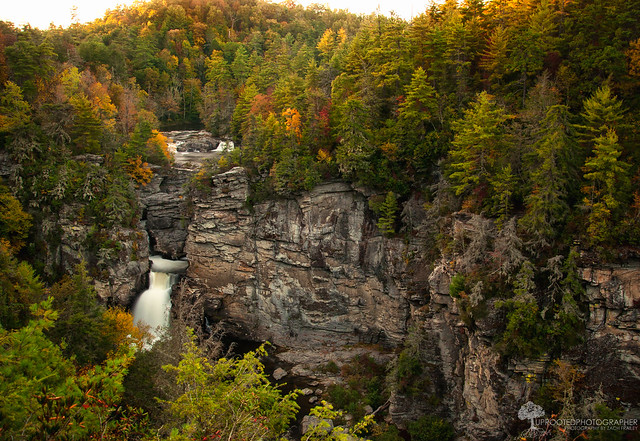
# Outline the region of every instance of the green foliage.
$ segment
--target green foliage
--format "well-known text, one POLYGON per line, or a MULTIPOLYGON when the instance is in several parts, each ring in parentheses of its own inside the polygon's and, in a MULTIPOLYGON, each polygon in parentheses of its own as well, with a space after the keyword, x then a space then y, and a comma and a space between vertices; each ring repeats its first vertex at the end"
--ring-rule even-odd
POLYGON ((510 118, 504 109, 497 105, 490 95, 484 92, 478 95, 476 100, 465 113, 463 118, 457 121, 453 126, 455 134, 450 155, 450 170, 449 177, 452 182, 452 186, 456 194, 466 196, 475 191, 489 185, 490 177, 496 170, 496 162, 508 146, 505 124, 510 118))
POLYGON ((422 364, 419 358, 409 350, 405 349, 399 355, 394 373, 395 379, 397 383, 399 392, 404 393, 414 394, 418 391, 412 387, 414 382, 423 372, 422 364))
POLYGON ((46 336, 46 331, 51 328, 57 316, 51 309, 52 298, 31 308, 35 318, 24 327, 10 332, 0 328, 0 397, 0 429, 5 438, 28 439, 43 437, 50 439, 80 439, 98 435, 107 437, 126 432, 132 435, 143 430, 139 423, 140 414, 119 408, 123 377, 133 357, 133 349, 123 346, 102 365, 77 371, 72 361, 64 356, 60 347, 52 343, 46 336))
POLYGON ((316 419, 317 423, 312 425, 306 433, 302 436, 301 441, 338 441, 361 440, 360 435, 364 435, 373 424, 373 415, 369 415, 360 420, 349 429, 341 427, 333 427, 332 421, 342 416, 341 412, 333 410, 333 406, 327 402, 323 401, 321 406, 317 406, 310 410, 310 415, 316 419))
POLYGON ((322 367, 322 371, 327 373, 336 374, 340 372, 340 368, 338 366, 333 360, 330 360, 326 365, 322 367))
POLYGON ((589 98, 584 101, 584 112, 580 115, 584 118, 585 125, 581 127, 589 139, 594 139, 606 135, 608 131, 617 129, 623 117, 623 113, 622 102, 618 100, 616 96, 612 94, 611 88, 608 84, 604 84, 589 98))
POLYGON ((629 179, 628 174, 629 164, 619 159, 621 152, 617 134, 610 128, 605 135, 595 138, 594 156, 588 158, 583 169, 585 170, 584 178, 587 184, 583 189, 585 196, 584 203, 590 211, 588 219, 587 232, 592 243, 598 244, 610 240, 612 236, 615 220, 619 218, 620 206, 623 203, 629 187, 629 179))
POLYGON ((525 261, 521 267, 514 284, 514 294, 513 298, 497 303, 498 307, 506 309, 506 328, 498 344, 499 350, 505 354, 513 356, 520 356, 528 358, 534 358, 544 353, 546 340, 546 332, 535 296, 534 268, 530 261, 525 261))
POLYGON ((393 425, 391 425, 384 423, 374 425, 372 436, 371 439, 374 441, 403 441, 403 440, 397 427, 393 425))
POLYGON ((13 252, 19 251, 24 245, 31 226, 31 221, 32 217, 24 211, 19 201, 10 193, 8 188, 0 184, 0 240, 5 242, 13 252))
POLYGON ((357 390, 346 387, 340 384, 332 384, 327 388, 328 399, 335 408, 343 410, 353 415, 357 415, 359 412, 359 406, 361 398, 360 394, 357 390))
POLYGON ((25 262, 19 262, 13 255, 12 250, 0 239, 0 328, 12 330, 26 325, 30 317, 29 309, 30 305, 40 300, 44 293, 44 286, 31 266, 25 262))
POLYGON ((429 377, 430 372, 427 361, 423 360, 424 350, 426 343, 424 333, 418 328, 410 329, 403 348, 398 357, 390 366, 388 371, 387 382, 390 389, 396 391, 401 394, 412 396, 417 396, 423 393, 431 381, 429 377))
POLYGON ((349 179, 358 180, 365 182, 371 178, 372 169, 370 160, 373 152, 370 139, 371 135, 367 126, 367 122, 369 118, 365 104, 359 99, 355 97, 351 97, 345 101, 339 109, 340 118, 337 127, 338 135, 341 141, 336 151, 336 160, 339 168, 342 174, 349 179))
POLYGON ((449 288, 449 292, 452 298, 460 298, 460 293, 466 290, 466 279, 464 275, 460 273, 458 273, 452 277, 449 288))
MULTIPOLYGON (((12 196, 1 188, 2 285, 1 320, 6 329, 17 329, 28 321, 27 305, 41 298, 44 288, 31 268, 12 257, 26 240, 29 222, 26 211, 33 210, 36 237, 50 241, 50 250, 61 242, 57 214, 74 213, 73 221, 93 227, 85 245, 96 255, 94 268, 102 269, 119 253, 118 243, 104 230, 136 226, 140 216, 135 187, 151 178, 146 162, 166 165, 172 162, 155 130, 159 121, 169 127, 195 122, 222 136, 233 136, 238 147, 217 167, 210 167, 195 177, 199 189, 206 190, 212 174, 238 164, 249 168, 253 201, 309 190, 321 180, 339 178, 371 187, 380 197, 378 228, 391 237, 403 221, 406 227, 415 219, 443 243, 451 243, 446 216, 460 208, 491 216, 501 230, 495 240, 501 260, 498 273, 457 275, 450 286, 465 321, 472 325, 486 293, 501 293, 505 321, 496 342, 502 352, 515 357, 533 357, 544 349, 559 352, 577 343, 584 326, 580 283, 571 256, 560 270, 531 272, 528 264, 513 278, 524 257, 543 261, 553 249, 563 253, 575 239, 606 253, 640 243, 640 194, 632 194, 638 170, 638 56, 637 2, 511 2, 475 1, 437 4, 408 23, 396 17, 359 17, 341 11, 266 3, 166 2, 142 3, 113 10, 102 20, 65 29, 38 30, 2 24, 0 43, 0 157, 3 173, 9 173, 12 196), (398 202, 429 187, 435 189, 426 219, 407 204, 400 220, 398 202), (506 240, 503 232, 509 227, 513 241, 506 240), (531 88, 536 80, 547 88, 531 88), (572 117, 582 112, 579 126, 572 117)), ((66 278, 52 288, 62 318, 47 333, 58 341, 68 341, 64 356, 77 352, 76 363, 92 364, 104 359, 109 343, 87 337, 96 329, 82 319, 101 321, 86 281, 66 278), (76 326, 85 327, 86 343, 74 340, 76 326)), ((408 391, 418 391, 426 372, 418 373, 419 349, 400 354, 395 381, 408 391)), ((34 268, 45 266, 36 244, 29 244, 34 268)), ((486 273, 485 251, 468 266, 486 273)), ((423 229, 405 228, 407 238, 422 238, 423 229)))
POLYGON ((28 124, 30 120, 30 113, 31 109, 29 104, 23 99, 22 90, 15 83, 8 81, 0 91, 0 134, 8 133, 18 129, 28 124))
POLYGON ((71 132, 71 136, 74 143, 74 153, 99 153, 103 130, 101 121, 89 100, 84 94, 71 97, 70 102, 74 110, 73 119, 73 127, 71 132))
POLYGON ((395 228, 398 206, 395 194, 390 191, 387 194, 384 200, 379 207, 379 217, 377 225, 383 235, 389 237, 395 235, 395 228))
POLYGON ((255 439, 279 439, 298 409, 295 399, 297 392, 293 392, 283 396, 280 390, 270 384, 258 357, 266 355, 266 351, 263 346, 237 360, 222 358, 216 361, 213 365, 203 357, 193 338, 186 344, 182 359, 177 366, 169 365, 163 367, 168 371, 175 372, 177 385, 184 389, 184 393, 170 402, 170 410, 176 420, 176 427, 169 439, 190 439, 217 435, 222 438, 255 439))
POLYGON ((496 347, 502 354, 513 357, 535 358, 545 353, 559 353, 580 343, 585 324, 583 312, 579 308, 579 301, 584 295, 576 260, 577 256, 576 250, 572 250, 561 266, 557 266, 558 258, 550 259, 549 276, 548 280, 550 292, 546 299, 538 300, 535 295, 538 291, 535 280, 535 270, 530 261, 524 261, 513 285, 513 297, 497 302, 496 306, 506 311, 506 322, 504 331, 497 341, 496 347), (541 303, 546 310, 542 312, 541 303))
POLYGON ((93 287, 85 266, 83 263, 75 268, 75 273, 71 276, 64 276, 62 280, 51 287, 50 294, 53 299, 53 306, 58 312, 58 318, 46 333, 50 339, 64 348, 63 353, 68 357, 73 356, 78 364, 82 366, 101 364, 106 359, 108 354, 116 349, 115 344, 107 330, 112 324, 105 319, 105 308, 98 303, 97 295, 93 287))
POLYGON ((382 405, 389 395, 384 386, 385 374, 385 366, 380 364, 367 354, 359 354, 342 366, 341 375, 345 382, 344 384, 332 384, 327 391, 329 400, 335 408, 346 411, 357 419, 364 416, 364 406, 368 405, 375 409, 382 405))
POLYGON ((410 422, 408 425, 408 429, 412 440, 421 441, 451 441, 456 436, 453 428, 449 422, 433 415, 425 416, 416 421, 410 422))
POLYGON ((532 191, 525 199, 527 210, 520 222, 527 230, 538 238, 541 242, 553 239, 556 234, 557 228, 565 220, 569 208, 568 199, 570 186, 569 182, 571 175, 570 153, 575 147, 575 142, 572 138, 569 122, 569 112, 567 107, 557 105, 551 107, 547 110, 542 129, 542 136, 536 145, 537 167, 531 174, 532 191))

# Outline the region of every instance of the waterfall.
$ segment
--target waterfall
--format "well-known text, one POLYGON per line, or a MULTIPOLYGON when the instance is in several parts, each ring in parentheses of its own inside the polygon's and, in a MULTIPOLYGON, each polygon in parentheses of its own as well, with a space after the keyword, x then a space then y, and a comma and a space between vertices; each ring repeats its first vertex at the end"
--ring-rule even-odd
POLYGON ((134 317, 134 323, 148 325, 156 341, 169 326, 169 315, 171 307, 171 289, 177 278, 177 274, 185 271, 188 265, 187 261, 173 261, 162 258, 158 256, 152 256, 150 259, 152 263, 149 278, 149 288, 140 295, 136 301, 132 309, 132 313, 134 317))

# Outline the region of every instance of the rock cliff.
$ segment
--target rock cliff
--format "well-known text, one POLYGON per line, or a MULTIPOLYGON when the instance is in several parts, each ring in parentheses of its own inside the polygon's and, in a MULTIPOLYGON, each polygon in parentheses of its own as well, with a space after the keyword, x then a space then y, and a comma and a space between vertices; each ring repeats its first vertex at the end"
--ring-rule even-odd
POLYGON ((264 202, 251 207, 246 205, 249 187, 244 169, 236 168, 213 178, 213 194, 193 199, 194 212, 185 249, 190 262, 188 277, 199 285, 201 294, 209 297, 208 304, 215 305, 218 310, 213 318, 223 318, 240 327, 248 338, 267 339, 275 343, 290 346, 312 346, 322 344, 377 343, 394 346, 402 342, 410 313, 410 302, 402 276, 406 266, 403 260, 404 244, 399 240, 388 240, 381 237, 367 215, 366 198, 345 183, 326 183, 298 198, 264 202))
POLYGON ((144 226, 149 235, 149 244, 152 254, 159 254, 169 258, 176 259, 184 256, 184 247, 187 235, 187 228, 189 224, 189 216, 187 199, 185 195, 184 185, 194 173, 193 169, 180 167, 174 167, 168 170, 156 170, 152 179, 146 186, 140 189, 140 201, 144 226))
POLYGON ((76 266, 84 261, 95 282, 96 291, 102 302, 123 306, 130 306, 136 295, 146 287, 149 268, 149 240, 142 224, 138 224, 136 228, 116 229, 97 231, 92 226, 77 222, 73 214, 79 207, 68 206, 55 218, 47 218, 40 226, 42 235, 49 238, 54 237, 58 240, 46 240, 47 251, 44 257, 47 271, 60 270, 65 273, 73 273, 76 266))
MULTIPOLYGON (((465 251, 436 261, 424 253, 424 240, 414 227, 404 238, 385 238, 378 232, 364 193, 343 182, 328 182, 294 198, 265 201, 248 207, 249 183, 244 169, 236 168, 212 178, 212 192, 193 197, 193 211, 184 250, 190 262, 185 300, 192 305, 191 313, 196 320, 223 320, 232 334, 252 339, 267 340, 291 350, 281 357, 294 365, 293 372, 314 375, 313 367, 335 357, 346 345, 363 343, 389 349, 400 348, 412 328, 419 328, 422 335, 421 358, 430 379, 422 395, 408 397, 394 392, 388 410, 393 421, 401 425, 425 412, 435 412, 452 419, 458 432, 471 440, 501 440, 518 433, 522 425, 516 414, 538 386, 551 361, 547 359, 506 363, 492 347, 501 317, 493 301, 487 301, 487 313, 470 326, 464 312, 448 292, 454 270, 474 263, 473 249, 502 240, 489 220, 463 214, 451 219, 450 235, 469 238, 465 251)), ((586 370, 586 378, 632 407, 638 407, 640 355, 639 301, 640 264, 623 267, 584 268, 583 277, 588 286, 589 322, 585 343, 566 356, 586 370)), ((420 200, 405 203, 405 223, 427 221, 420 200)), ((496 253, 492 247, 484 253, 496 253)))

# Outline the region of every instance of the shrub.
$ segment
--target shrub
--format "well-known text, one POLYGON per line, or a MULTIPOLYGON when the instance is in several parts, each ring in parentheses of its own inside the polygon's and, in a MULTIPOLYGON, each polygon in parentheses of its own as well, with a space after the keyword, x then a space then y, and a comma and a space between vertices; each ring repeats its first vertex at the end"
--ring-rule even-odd
POLYGON ((431 415, 421 417, 419 420, 409 423, 408 428, 412 441, 451 441, 455 435, 453 428, 449 422, 441 418, 431 415))

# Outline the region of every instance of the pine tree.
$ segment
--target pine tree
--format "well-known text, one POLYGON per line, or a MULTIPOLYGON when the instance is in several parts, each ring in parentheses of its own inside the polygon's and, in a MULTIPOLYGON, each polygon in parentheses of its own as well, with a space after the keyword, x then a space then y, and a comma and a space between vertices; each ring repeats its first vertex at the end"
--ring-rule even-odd
POLYGON ((338 136, 340 137, 340 143, 336 151, 336 160, 340 170, 343 175, 348 178, 354 180, 366 181, 372 171, 370 160, 372 153, 372 148, 370 139, 371 135, 367 123, 370 117, 363 102, 358 98, 354 97, 350 97, 340 107, 340 117, 337 129, 338 136))
POLYGON ((616 130, 623 118, 624 111, 622 107, 622 102, 613 94, 609 85, 605 83, 589 98, 583 102, 584 110, 581 115, 586 123, 582 126, 580 126, 583 130, 587 139, 592 140, 604 135, 611 129, 616 130))
POLYGON ((510 163, 503 167, 490 179, 490 183, 492 192, 491 199, 491 211, 493 215, 497 217, 496 224, 501 229, 505 220, 509 217, 513 207, 512 199, 516 185, 516 178, 512 172, 512 168, 510 163))
POLYGON ((509 144, 505 130, 505 123, 511 118, 504 109, 495 104, 491 96, 485 92, 482 92, 468 110, 465 111, 463 118, 455 122, 453 126, 455 134, 449 159, 450 167, 449 177, 456 195, 468 196, 472 191, 484 188, 486 192, 489 184, 490 176, 494 173, 496 162, 509 144))
POLYGON ((0 134, 9 133, 26 125, 30 122, 31 107, 23 98, 22 92, 21 88, 9 80, 0 90, 0 134))
POLYGON ((421 66, 414 71, 410 84, 405 87, 405 99, 399 106, 399 117, 410 122, 413 126, 424 134, 428 130, 427 125, 432 121, 437 119, 437 108, 436 93, 434 89, 431 85, 427 74, 421 66))
POLYGON ((584 202, 589 212, 587 231, 592 243, 603 243, 612 237, 614 222, 624 205, 630 181, 628 176, 629 164, 619 159, 622 150, 618 142, 618 138, 614 130, 609 129, 606 134, 598 137, 594 140, 595 144, 592 157, 588 158, 584 167, 584 178, 588 183, 581 189, 585 195, 584 202))
POLYGON ((389 237, 395 234, 395 225, 398 209, 397 199, 393 192, 389 191, 380 207, 380 216, 378 220, 377 225, 380 230, 385 236, 389 237))
POLYGON ((569 209, 567 201, 569 190, 570 169, 569 158, 574 143, 570 134, 569 113, 567 106, 556 105, 549 108, 543 123, 541 137, 535 146, 535 165, 531 175, 531 193, 525 198, 526 212, 519 223, 527 230, 537 238, 538 243, 543 244, 555 237, 557 233, 556 228, 564 221, 569 209))
POLYGON ((100 143, 103 133, 103 129, 101 121, 91 103, 84 93, 71 97, 70 102, 74 109, 73 129, 71 133, 75 148, 75 153, 100 153, 100 143))

